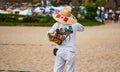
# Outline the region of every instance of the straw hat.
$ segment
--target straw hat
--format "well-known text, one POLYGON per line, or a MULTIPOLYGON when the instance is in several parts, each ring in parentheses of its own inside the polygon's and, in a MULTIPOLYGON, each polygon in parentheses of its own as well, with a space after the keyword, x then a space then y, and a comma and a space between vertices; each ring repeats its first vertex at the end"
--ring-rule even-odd
POLYGON ((55 20, 63 24, 73 24, 77 22, 77 20, 71 13, 71 9, 67 7, 64 7, 61 12, 62 13, 57 13, 59 12, 52 14, 54 15, 52 15, 55 20))

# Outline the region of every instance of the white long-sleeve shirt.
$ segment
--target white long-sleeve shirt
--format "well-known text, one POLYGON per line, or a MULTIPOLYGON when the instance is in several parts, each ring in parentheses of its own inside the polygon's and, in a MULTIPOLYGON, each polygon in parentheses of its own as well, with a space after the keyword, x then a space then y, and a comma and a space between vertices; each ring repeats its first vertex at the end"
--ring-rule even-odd
POLYGON ((56 22, 48 32, 48 33, 52 33, 56 31, 56 29, 60 29, 61 28, 65 29, 65 28, 69 29, 69 26, 73 27, 72 28, 73 33, 72 33, 68 36, 66 38, 62 43, 61 45, 57 45, 58 50, 59 49, 63 49, 68 50, 74 52, 75 52, 75 48, 76 48, 75 42, 76 40, 75 39, 77 30, 78 31, 83 31, 84 30, 84 26, 79 23, 72 24, 68 25, 69 24, 62 24, 58 22, 56 22))

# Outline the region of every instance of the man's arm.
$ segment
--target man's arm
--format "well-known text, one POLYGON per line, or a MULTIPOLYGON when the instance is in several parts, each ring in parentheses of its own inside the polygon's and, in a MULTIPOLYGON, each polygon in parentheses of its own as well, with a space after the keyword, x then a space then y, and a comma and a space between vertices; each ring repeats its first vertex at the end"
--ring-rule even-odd
POLYGON ((58 25, 57 21, 47 33, 48 35, 48 33, 52 33, 55 32, 58 26, 58 25))
POLYGON ((77 31, 84 31, 85 28, 84 27, 82 24, 77 23, 77 31))

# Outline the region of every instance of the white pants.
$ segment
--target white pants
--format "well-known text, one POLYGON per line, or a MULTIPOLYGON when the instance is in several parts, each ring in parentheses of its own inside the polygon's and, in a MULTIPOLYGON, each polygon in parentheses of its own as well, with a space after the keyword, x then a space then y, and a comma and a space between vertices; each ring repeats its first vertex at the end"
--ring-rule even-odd
POLYGON ((75 53, 67 50, 59 49, 56 56, 54 68, 54 72, 63 72, 63 70, 66 63, 66 72, 74 72, 75 62, 75 53))

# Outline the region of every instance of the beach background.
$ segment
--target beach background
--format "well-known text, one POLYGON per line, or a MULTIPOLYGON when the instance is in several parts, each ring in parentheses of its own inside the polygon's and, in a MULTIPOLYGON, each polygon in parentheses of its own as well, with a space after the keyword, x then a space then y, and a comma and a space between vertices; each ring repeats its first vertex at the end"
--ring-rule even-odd
MULTIPOLYGON (((49 27, 39 27, 13 26, 0 26, 0 70, 20 70, 24 71, 41 72, 53 72, 54 60, 55 56, 53 54, 53 48, 55 48, 55 44, 51 42, 49 42, 47 36, 47 31, 51 28, 49 27)), ((120 24, 111 23, 107 23, 107 24, 99 26, 87 27, 84 28, 86 29, 82 32, 78 32, 76 36, 76 59, 75 72, 120 72, 120 24)))

